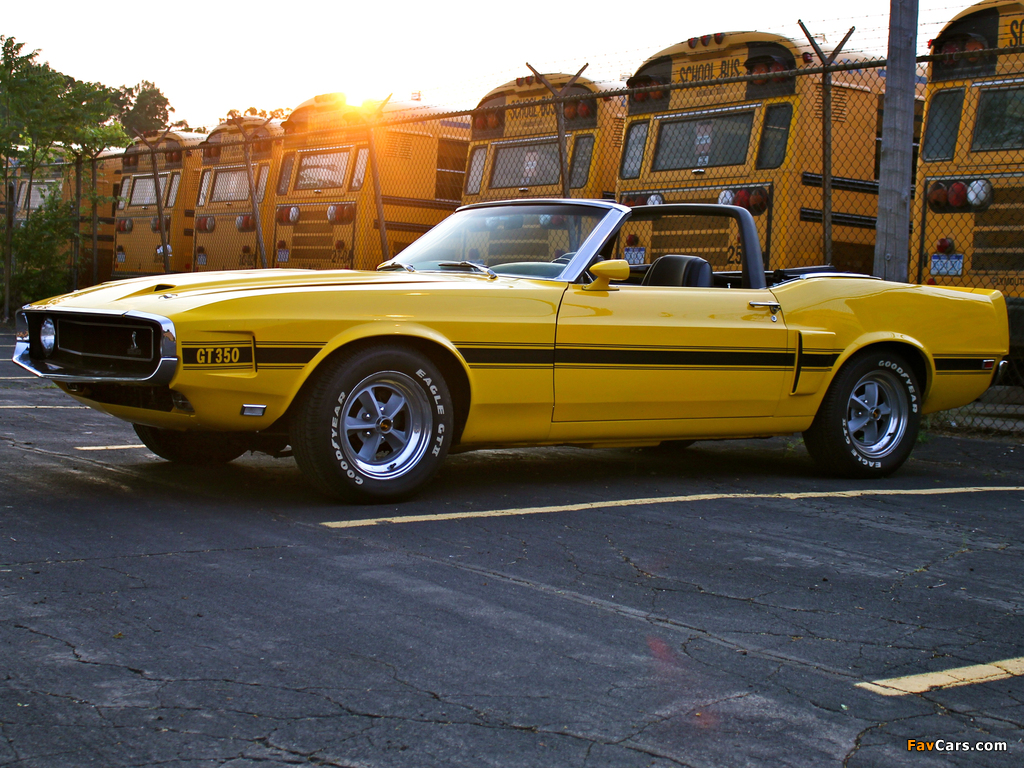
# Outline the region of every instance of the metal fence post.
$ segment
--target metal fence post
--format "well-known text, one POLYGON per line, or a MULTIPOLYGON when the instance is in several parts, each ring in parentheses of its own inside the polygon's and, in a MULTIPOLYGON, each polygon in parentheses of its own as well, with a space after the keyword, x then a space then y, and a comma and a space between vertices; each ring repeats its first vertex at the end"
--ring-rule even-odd
POLYGON ((91 158, 91 222, 92 270, 92 284, 96 285, 99 281, 98 258, 98 232, 99 222, 97 197, 98 193, 97 187, 98 183, 97 178, 97 157, 91 158))
MULTIPOLYGON (((262 223, 256 193, 256 184, 251 157, 251 140, 242 123, 242 119, 238 118, 237 126, 243 139, 243 151, 247 174, 248 190, 249 197, 253 212, 258 252, 260 258, 261 268, 266 269, 268 265, 262 231, 262 223)), ((270 122, 269 118, 262 126, 270 122)))
POLYGON ((375 145, 374 134, 376 119, 367 128, 369 158, 371 169, 371 175, 374 191, 374 199, 377 217, 379 224, 379 231, 381 250, 381 262, 385 261, 391 258, 388 245, 386 225, 382 197, 381 183, 378 164, 378 157, 375 145))
POLYGON ((168 127, 156 142, 152 144, 140 133, 135 130, 136 136, 148 147, 152 165, 152 175, 154 183, 154 193, 157 209, 157 213, 161 243, 161 251, 163 259, 164 272, 168 274, 171 270, 170 255, 168 251, 168 242, 163 211, 163 191, 160 187, 156 156, 156 148, 166 137, 170 131, 168 127))
POLYGON ((78 290, 81 231, 81 210, 83 161, 81 155, 76 155, 74 168, 75 178, 74 233, 72 243, 72 290, 78 290))
POLYGON ((540 73, 527 62, 526 65, 540 82, 548 89, 557 100, 555 104, 558 139, 559 163, 559 169, 563 198, 570 198, 570 179, 568 173, 568 155, 567 138, 565 127, 564 104, 564 96, 588 66, 587 62, 561 89, 556 90, 546 77, 540 73))
POLYGON ((826 57, 802 21, 797 21, 815 51, 824 68, 821 78, 822 104, 822 190, 823 256, 825 264, 831 264, 833 259, 832 224, 832 185, 831 158, 832 136, 831 75, 828 67, 833 64, 836 57, 855 30, 852 26, 849 31, 830 56, 826 57))

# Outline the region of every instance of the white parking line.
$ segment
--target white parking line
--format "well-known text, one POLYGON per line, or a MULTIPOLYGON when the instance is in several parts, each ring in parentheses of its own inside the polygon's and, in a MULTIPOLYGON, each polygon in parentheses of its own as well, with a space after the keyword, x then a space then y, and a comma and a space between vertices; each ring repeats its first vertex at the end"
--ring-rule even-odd
POLYGON ((88 406, 79 406, 63 405, 59 406, 41 405, 0 405, 0 409, 88 409, 88 406))
POLYGON ((32 376, 4 376, 0 378, 0 380, 43 380, 38 377, 32 376))
POLYGON ((147 447, 141 444, 130 444, 126 445, 93 446, 76 446, 74 450, 85 451, 121 450, 128 449, 142 449, 147 447))
POLYGON ((601 501, 555 506, 531 507, 484 511, 426 515, 417 515, 325 522, 320 525, 331 528, 352 528, 379 525, 484 518, 565 512, 659 504, 734 499, 765 499, 850 498, 870 496, 931 495, 942 495, 987 492, 1024 492, 1024 486, 1007 486, 1003 487, 970 487, 914 489, 874 489, 822 492, 778 493, 732 493, 702 494, 601 501))
POLYGON ((927 691, 1002 680, 1024 675, 1024 656, 990 663, 956 668, 943 671, 857 683, 856 687, 871 691, 883 696, 899 696, 915 693, 923 693, 927 691))

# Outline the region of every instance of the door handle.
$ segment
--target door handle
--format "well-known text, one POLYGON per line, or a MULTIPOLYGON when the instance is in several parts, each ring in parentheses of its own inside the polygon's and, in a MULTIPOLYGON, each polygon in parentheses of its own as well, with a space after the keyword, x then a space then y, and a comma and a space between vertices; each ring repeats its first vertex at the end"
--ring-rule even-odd
POLYGON ((773 322, 777 321, 777 313, 781 312, 781 305, 777 302, 758 302, 750 301, 749 306, 753 308, 758 308, 765 307, 769 309, 771 313, 771 318, 773 322))

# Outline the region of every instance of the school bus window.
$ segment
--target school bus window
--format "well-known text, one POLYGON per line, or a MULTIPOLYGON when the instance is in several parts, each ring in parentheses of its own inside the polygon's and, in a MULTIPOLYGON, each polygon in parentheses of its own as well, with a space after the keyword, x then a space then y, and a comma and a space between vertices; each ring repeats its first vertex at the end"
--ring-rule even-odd
POLYGON ((167 197, 166 205, 170 207, 175 205, 175 204, 180 182, 180 174, 175 172, 172 176, 170 186, 167 197))
POLYGON ((277 195, 284 195, 288 193, 295 156, 293 152, 282 158, 277 187, 277 195))
POLYGON ((625 179, 633 179, 639 177, 649 128, 649 123, 645 121, 632 124, 629 128, 624 147, 621 173, 621 177, 625 179))
POLYGON ((460 200, 463 185, 463 180, 465 173, 468 142, 446 139, 438 139, 438 148, 437 170, 435 186, 435 199, 444 200, 460 200))
POLYGON ((360 148, 357 153, 356 161, 350 186, 350 191, 358 191, 362 189, 364 182, 367 168, 369 151, 368 148, 360 148))
POLYGON ((588 181, 590 168, 594 145, 594 136, 590 134, 575 137, 573 147, 573 153, 570 172, 570 185, 572 189, 580 188, 586 185, 588 181))
POLYGON ((257 186, 257 202, 262 203, 265 195, 269 171, 269 165, 262 165, 260 168, 257 186))
MULTIPOLYGON (((136 176, 134 182, 129 200, 129 206, 142 206, 155 205, 156 201, 156 196, 154 182, 152 176, 136 176)), ((162 192, 167 182, 167 174, 160 174, 159 177, 161 190, 162 192)))
POLYGON ((921 158, 926 161, 949 160, 953 159, 958 135, 964 97, 964 89, 949 89, 938 92, 933 96, 928 112, 928 120, 920 150, 921 158))
POLYGON ((244 169, 232 169, 230 170, 219 170, 215 173, 210 201, 213 203, 243 201, 248 200, 248 185, 247 174, 244 169))
POLYGON ((791 103, 772 105, 766 109, 758 152, 756 168, 760 170, 777 168, 781 166, 785 158, 793 109, 791 103))
POLYGON ((295 190, 307 190, 327 188, 343 187, 350 157, 350 150, 301 155, 295 186, 295 190))
POLYGON ((1024 148, 1024 88, 1012 89, 982 89, 979 95, 978 113, 972 147, 972 151, 1011 150, 1024 148))
POLYGON ((483 176, 487 150, 487 146, 482 146, 474 149, 470 157, 468 165, 468 171, 466 179, 466 194, 479 194, 483 176))
POLYGON ((678 170, 690 168, 741 165, 745 163, 753 121, 753 111, 719 116, 705 115, 690 119, 662 122, 659 128, 653 164, 653 171, 678 170))
POLYGON ((489 186, 493 189, 556 184, 559 179, 559 159, 557 141, 550 141, 509 144, 497 146, 489 186))
POLYGON ((201 177, 200 185, 197 200, 197 207, 205 205, 208 196, 211 172, 210 170, 204 170, 201 177))

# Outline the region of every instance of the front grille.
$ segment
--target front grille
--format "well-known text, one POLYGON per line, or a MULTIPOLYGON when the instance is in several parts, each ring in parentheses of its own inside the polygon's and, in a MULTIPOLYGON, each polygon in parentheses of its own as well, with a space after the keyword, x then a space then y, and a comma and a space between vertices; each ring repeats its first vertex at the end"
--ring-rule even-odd
POLYGON ((125 325, 82 321, 60 318, 57 322, 57 347, 60 352, 85 357, 92 357, 139 361, 151 361, 154 356, 154 331, 151 326, 140 324, 125 325))
POLYGON ((28 330, 28 341, 17 344, 15 361, 41 376, 67 382, 109 382, 167 384, 178 367, 177 347, 172 323, 165 318, 131 312, 122 314, 33 309, 19 313, 28 330), (54 348, 48 355, 41 344, 40 331, 47 319, 54 323, 56 340, 54 348))

